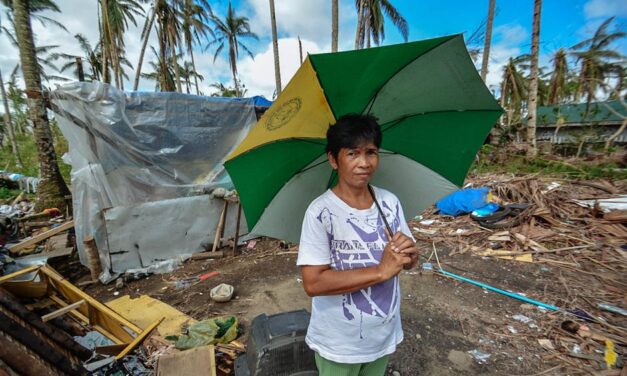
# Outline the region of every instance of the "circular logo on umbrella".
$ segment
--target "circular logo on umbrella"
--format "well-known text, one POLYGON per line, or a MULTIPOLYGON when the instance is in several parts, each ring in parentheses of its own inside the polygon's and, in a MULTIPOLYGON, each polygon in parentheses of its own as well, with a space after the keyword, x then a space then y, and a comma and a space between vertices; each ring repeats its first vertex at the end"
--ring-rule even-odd
POLYGON ((296 97, 289 100, 282 105, 270 116, 266 122, 265 126, 267 130, 272 131, 276 130, 280 128, 286 124, 297 114, 301 107, 302 101, 300 98, 296 97))

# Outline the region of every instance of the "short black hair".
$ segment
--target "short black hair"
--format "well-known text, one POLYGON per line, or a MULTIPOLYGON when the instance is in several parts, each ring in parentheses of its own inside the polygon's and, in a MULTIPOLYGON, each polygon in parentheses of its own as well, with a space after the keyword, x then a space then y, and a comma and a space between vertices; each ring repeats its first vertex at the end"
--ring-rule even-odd
POLYGON ((382 134, 380 126, 376 118, 371 115, 348 114, 340 117, 335 124, 330 126, 326 133, 327 141, 325 151, 332 154, 334 158, 337 158, 341 148, 354 148, 365 142, 371 142, 379 149, 382 141, 382 134))

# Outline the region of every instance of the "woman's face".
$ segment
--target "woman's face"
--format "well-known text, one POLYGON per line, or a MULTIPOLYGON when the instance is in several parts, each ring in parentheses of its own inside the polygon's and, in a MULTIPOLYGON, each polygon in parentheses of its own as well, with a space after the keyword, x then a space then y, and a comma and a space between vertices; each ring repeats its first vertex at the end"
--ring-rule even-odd
POLYGON ((377 168, 379 161, 379 149, 371 142, 365 142, 354 148, 341 148, 336 159, 331 153, 327 154, 331 165, 338 173, 339 184, 344 184, 354 188, 361 188, 366 187, 377 168))

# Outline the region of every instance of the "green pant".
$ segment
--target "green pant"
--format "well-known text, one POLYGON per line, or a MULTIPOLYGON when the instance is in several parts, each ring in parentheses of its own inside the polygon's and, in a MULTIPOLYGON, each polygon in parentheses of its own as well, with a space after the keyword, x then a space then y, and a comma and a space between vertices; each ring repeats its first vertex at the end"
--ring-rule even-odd
POLYGON ((374 361, 368 363, 354 364, 338 363, 324 358, 317 353, 315 353, 315 360, 319 372, 319 376, 383 376, 385 373, 387 365, 389 359, 389 355, 384 356, 374 361))

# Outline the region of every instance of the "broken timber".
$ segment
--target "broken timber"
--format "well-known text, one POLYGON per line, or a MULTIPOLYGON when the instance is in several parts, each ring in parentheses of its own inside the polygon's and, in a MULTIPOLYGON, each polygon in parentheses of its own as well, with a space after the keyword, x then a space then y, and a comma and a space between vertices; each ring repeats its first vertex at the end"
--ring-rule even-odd
POLYGON ((6 276, 0 277, 0 284, 8 290, 23 291, 23 284, 32 283, 32 280, 24 281, 11 281, 13 278, 35 272, 40 277, 37 283, 46 285, 45 292, 52 301, 62 308, 52 314, 67 314, 75 318, 80 322, 90 326, 111 340, 116 344, 123 345, 124 349, 120 354, 127 354, 136 346, 158 325, 159 321, 152 324, 144 331, 108 307, 93 298, 72 284, 50 267, 46 265, 32 266, 6 276))
POLYGON ((30 247, 59 233, 65 231, 74 227, 74 221, 72 220, 57 227, 51 229, 35 236, 28 238, 21 242, 15 245, 8 248, 11 253, 17 253, 22 250, 26 248, 30 247))

